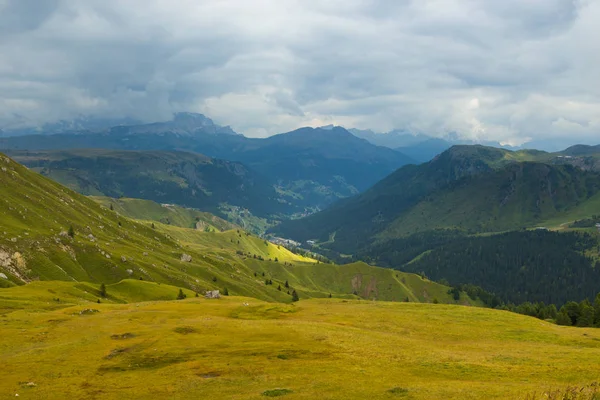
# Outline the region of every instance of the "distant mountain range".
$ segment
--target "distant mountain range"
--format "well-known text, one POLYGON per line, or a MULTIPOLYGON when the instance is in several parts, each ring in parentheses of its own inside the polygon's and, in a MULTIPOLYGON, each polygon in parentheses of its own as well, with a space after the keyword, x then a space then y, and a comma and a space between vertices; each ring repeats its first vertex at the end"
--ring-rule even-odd
POLYGON ((394 149, 404 154, 420 163, 429 161, 437 155, 448 149, 454 145, 474 145, 478 144, 488 146, 512 150, 516 150, 519 148, 503 145, 497 142, 490 141, 478 142, 462 139, 455 134, 450 134, 443 138, 429 136, 421 133, 414 134, 410 132, 401 130, 395 130, 385 133, 376 133, 371 130, 349 129, 355 136, 365 139, 374 144, 394 149))
MULTIPOLYGON (((283 208, 269 208, 289 216, 304 215, 326 207, 341 198, 351 196, 363 191, 398 168, 415 161, 401 153, 385 147, 374 145, 365 140, 356 137, 343 128, 320 129, 304 128, 263 139, 247 138, 234 132, 230 128, 217 126, 210 119, 198 114, 177 114, 172 122, 129 126, 116 126, 100 132, 81 131, 48 135, 43 134, 0 138, 0 148, 10 152, 21 161, 32 167, 31 161, 13 152, 20 151, 95 149, 142 151, 184 151, 202 154, 210 158, 240 163, 265 178, 276 191, 283 208)), ((134 157, 141 153, 130 153, 127 157, 135 167, 134 157)), ((141 197, 130 193, 123 193, 129 197, 141 197)), ((111 157, 116 166, 119 157, 111 157)), ((88 168, 93 168, 94 163, 86 163, 88 168)), ((264 192, 267 197, 274 197, 264 192)), ((101 191, 105 195, 111 194, 101 191)))
POLYGON ((32 126, 26 121, 17 126, 0 127, 0 137, 35 135, 76 134, 118 132, 123 134, 140 133, 163 133, 168 132, 183 135, 192 135, 200 133, 239 135, 228 126, 220 126, 216 124, 209 118, 201 114, 185 112, 175 113, 170 121, 146 123, 130 118, 114 118, 80 117, 70 120, 62 120, 52 123, 48 123, 38 126, 32 126))

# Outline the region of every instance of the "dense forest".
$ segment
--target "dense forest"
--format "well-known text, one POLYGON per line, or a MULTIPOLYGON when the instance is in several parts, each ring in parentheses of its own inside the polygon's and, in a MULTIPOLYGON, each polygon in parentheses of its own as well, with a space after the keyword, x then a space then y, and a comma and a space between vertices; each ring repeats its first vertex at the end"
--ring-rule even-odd
POLYGON ((578 301, 594 298, 599 289, 600 275, 600 264, 591 257, 598 254, 598 241, 594 235, 585 233, 559 233, 542 230, 516 231, 490 236, 464 236, 452 231, 433 232, 377 244, 361 252, 357 256, 379 265, 409 272, 421 273, 434 280, 446 279, 452 285, 467 283, 478 286, 496 295, 501 302, 522 303, 528 301, 562 305, 569 301, 578 301))

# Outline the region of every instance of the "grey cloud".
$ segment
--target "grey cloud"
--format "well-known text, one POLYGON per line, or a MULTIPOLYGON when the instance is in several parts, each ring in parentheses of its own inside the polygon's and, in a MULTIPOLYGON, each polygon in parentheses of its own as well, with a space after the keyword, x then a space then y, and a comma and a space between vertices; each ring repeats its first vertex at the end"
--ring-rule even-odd
POLYGON ((0 0, 0 127, 26 123, 39 123, 86 114, 116 117, 128 116, 148 121, 165 118, 177 111, 199 111, 248 135, 263 136, 297 128, 302 125, 337 124, 383 131, 399 128, 441 136, 453 131, 465 137, 519 143, 531 139, 575 137, 582 141, 593 141, 600 132, 600 44, 593 38, 600 37, 600 2, 588 0, 481 1, 477 0, 345 0, 323 1, 231 0, 214 1, 180 0, 175 8, 169 0, 61 0, 0 0))

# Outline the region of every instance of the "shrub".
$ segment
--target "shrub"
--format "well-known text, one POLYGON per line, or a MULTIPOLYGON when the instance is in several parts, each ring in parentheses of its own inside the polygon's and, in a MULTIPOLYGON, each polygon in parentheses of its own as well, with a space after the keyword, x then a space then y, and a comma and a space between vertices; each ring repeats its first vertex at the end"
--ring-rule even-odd
POLYGON ((288 389, 273 389, 271 390, 267 390, 262 393, 263 396, 270 397, 274 397, 283 396, 288 394, 293 393, 293 391, 288 389))
POLYGON ((180 287, 179 292, 177 296, 177 300, 181 300, 186 298, 187 297, 186 295, 180 287))
POLYGON ((177 333, 184 335, 195 333, 197 333, 197 331, 195 328, 188 326, 180 326, 182 327, 177 327, 173 330, 177 333))
POLYGON ((400 387, 396 387, 389 390, 388 391, 389 393, 399 395, 405 395, 408 393, 408 389, 400 387))

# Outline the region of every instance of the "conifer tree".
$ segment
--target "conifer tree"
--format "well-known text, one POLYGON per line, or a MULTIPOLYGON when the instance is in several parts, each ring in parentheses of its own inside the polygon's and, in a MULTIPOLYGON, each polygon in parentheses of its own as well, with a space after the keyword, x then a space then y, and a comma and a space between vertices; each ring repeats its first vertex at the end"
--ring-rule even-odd
POLYGON ((299 301, 299 297, 296 291, 294 290, 293 289, 292 296, 292 301, 295 302, 299 301))
POLYGON ((558 325, 571 326, 572 324, 571 318, 569 316, 565 310, 561 310, 557 315, 556 322, 558 325))

